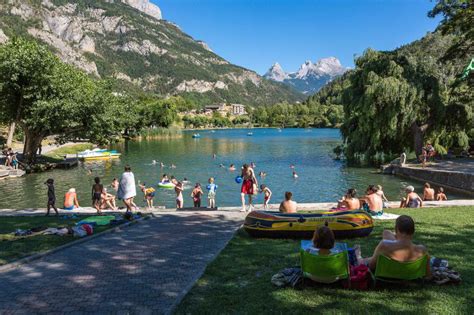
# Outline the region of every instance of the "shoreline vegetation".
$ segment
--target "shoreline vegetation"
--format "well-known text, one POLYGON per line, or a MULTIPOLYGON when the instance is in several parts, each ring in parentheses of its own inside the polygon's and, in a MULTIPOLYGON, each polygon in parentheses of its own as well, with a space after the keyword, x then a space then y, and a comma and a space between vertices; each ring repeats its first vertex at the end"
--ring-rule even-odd
POLYGON ((355 59, 355 68, 348 71, 302 102, 289 103, 284 101, 252 107, 247 106, 236 114, 226 108, 239 105, 223 99, 219 105, 203 104, 188 96, 165 96, 142 91, 119 92, 109 78, 95 79, 76 68, 63 62, 50 51, 48 47, 26 38, 15 37, 0 47, 0 113, 0 123, 10 126, 7 141, 7 147, 15 134, 24 140, 23 163, 29 165, 35 164, 38 147, 45 138, 55 136, 58 143, 83 140, 102 146, 139 135, 145 138, 177 136, 178 132, 170 127, 179 126, 184 128, 252 126, 269 127, 313 127, 340 128, 344 144, 336 149, 352 165, 378 165, 391 161, 402 153, 421 155, 423 146, 430 142, 439 155, 456 150, 474 152, 474 91, 471 87, 474 83, 474 71, 470 71, 469 64, 473 51, 471 18, 473 7, 467 3, 438 1, 429 13, 429 17, 444 16, 436 30, 413 42, 391 51, 377 51, 369 49, 355 59))

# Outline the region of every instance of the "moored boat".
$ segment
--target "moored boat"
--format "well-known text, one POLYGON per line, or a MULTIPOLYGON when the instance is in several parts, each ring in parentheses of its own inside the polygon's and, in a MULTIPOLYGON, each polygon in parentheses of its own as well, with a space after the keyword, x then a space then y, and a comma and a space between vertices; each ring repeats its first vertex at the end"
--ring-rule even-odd
POLYGON ((77 153, 77 157, 85 161, 98 160, 102 160, 118 158, 122 155, 121 154, 115 150, 99 149, 97 148, 92 150, 87 150, 80 152, 77 153))

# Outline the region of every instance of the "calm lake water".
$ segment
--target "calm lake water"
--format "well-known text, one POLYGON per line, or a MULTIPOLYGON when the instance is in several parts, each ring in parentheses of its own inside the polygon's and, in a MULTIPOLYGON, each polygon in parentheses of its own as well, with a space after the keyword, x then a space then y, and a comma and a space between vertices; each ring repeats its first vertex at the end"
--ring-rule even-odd
MULTIPOLYGON (((332 148, 341 141, 338 129, 252 129, 253 136, 246 136, 250 129, 200 131, 201 139, 192 139, 192 132, 185 132, 182 138, 161 140, 139 141, 131 141, 112 146, 123 154, 120 160, 109 162, 81 163, 79 167, 69 170, 59 170, 38 174, 33 174, 20 178, 0 181, 0 208, 30 208, 45 207, 47 199, 45 180, 51 177, 55 179, 58 205, 62 204, 62 196, 69 187, 76 187, 80 204, 84 206, 90 206, 90 191, 94 176, 100 176, 105 184, 109 185, 114 177, 119 177, 123 170, 123 165, 130 164, 137 181, 146 182, 147 186, 156 185, 164 172, 179 179, 188 178, 192 183, 200 182, 204 188, 209 177, 214 177, 218 186, 217 199, 218 206, 234 206, 240 203, 240 186, 233 181, 239 172, 228 172, 228 167, 232 162, 238 169, 244 163, 256 162, 256 173, 263 171, 267 172, 267 177, 258 181, 264 183, 273 191, 272 203, 280 202, 285 191, 292 191, 297 202, 324 202, 335 201, 343 195, 347 188, 354 187, 361 193, 365 190, 368 184, 381 184, 389 200, 399 200, 403 189, 407 185, 412 183, 420 193, 421 183, 408 181, 394 176, 375 174, 375 169, 346 167, 344 162, 332 160, 332 148), (290 164, 294 164, 299 177, 293 180, 290 164), (166 164, 165 168, 150 163, 155 159, 166 164), (167 167, 172 163, 176 165, 175 170, 167 167), (217 153, 217 159, 212 158, 213 153, 217 153), (222 163, 225 169, 218 166, 222 163)), ((154 205, 174 207, 174 191, 158 189, 154 205)), ((191 193, 191 185, 185 192, 185 206, 192 206, 191 193)), ((139 198, 135 199, 140 207, 145 205, 141 192, 137 191, 139 198)), ((262 203, 263 198, 260 194, 257 198, 258 203, 262 203)))

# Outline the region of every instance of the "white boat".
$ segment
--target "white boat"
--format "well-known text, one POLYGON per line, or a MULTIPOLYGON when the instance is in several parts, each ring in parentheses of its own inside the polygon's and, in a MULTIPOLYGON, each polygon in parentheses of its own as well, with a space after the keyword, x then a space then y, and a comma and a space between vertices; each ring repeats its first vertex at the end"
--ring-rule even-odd
POLYGON ((100 160, 118 158, 122 155, 115 150, 111 150, 103 149, 95 148, 97 149, 81 151, 77 153, 77 157, 80 159, 87 161, 92 160, 100 160))

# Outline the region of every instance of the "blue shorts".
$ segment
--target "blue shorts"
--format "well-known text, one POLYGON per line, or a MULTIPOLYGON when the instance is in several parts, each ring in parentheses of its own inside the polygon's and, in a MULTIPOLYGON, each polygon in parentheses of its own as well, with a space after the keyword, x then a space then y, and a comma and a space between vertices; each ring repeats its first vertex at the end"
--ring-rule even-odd
POLYGON ((64 207, 64 210, 73 210, 74 209, 74 205, 73 205, 69 207, 64 207))

